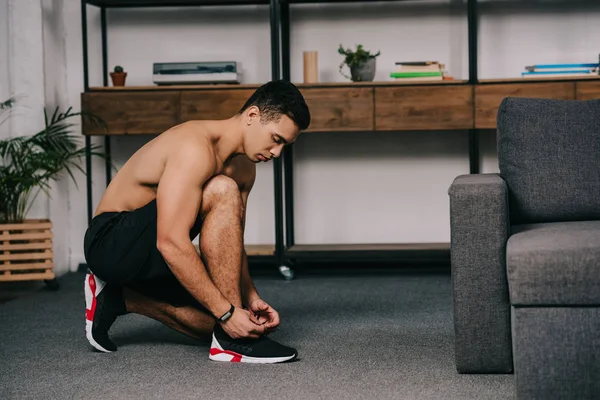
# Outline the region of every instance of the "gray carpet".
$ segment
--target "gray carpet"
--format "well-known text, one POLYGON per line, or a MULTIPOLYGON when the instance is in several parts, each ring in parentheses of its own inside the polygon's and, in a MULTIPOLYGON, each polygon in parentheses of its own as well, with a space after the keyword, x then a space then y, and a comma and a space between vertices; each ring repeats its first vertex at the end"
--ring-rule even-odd
POLYGON ((293 282, 267 277, 254 280, 260 292, 281 314, 282 325, 272 338, 298 348, 299 360, 286 364, 264 365, 219 363, 208 360, 208 344, 196 342, 150 319, 136 315, 127 315, 118 319, 110 333, 120 349, 111 355, 92 351, 84 336, 83 274, 69 274, 60 278, 61 288, 58 292, 39 290, 0 305, 0 398, 5 399, 361 399, 514 399, 514 375, 458 375, 454 366, 451 289, 449 274, 358 276, 300 276, 293 282))

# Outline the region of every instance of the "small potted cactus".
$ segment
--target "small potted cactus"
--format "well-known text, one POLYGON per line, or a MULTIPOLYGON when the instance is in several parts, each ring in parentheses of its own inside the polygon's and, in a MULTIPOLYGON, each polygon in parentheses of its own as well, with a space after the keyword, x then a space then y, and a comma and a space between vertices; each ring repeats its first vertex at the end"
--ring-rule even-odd
POLYGON ((111 78, 112 80, 113 86, 125 86, 125 81, 127 76, 127 72, 124 72, 123 67, 119 65, 117 65, 116 67, 115 65, 113 72, 110 73, 111 78))

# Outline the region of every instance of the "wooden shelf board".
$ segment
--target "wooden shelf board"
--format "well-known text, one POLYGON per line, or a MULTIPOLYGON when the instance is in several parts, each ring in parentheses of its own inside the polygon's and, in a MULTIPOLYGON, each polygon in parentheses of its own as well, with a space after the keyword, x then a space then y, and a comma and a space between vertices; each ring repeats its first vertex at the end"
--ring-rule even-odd
POLYGON ((450 249, 450 243, 381 243, 379 244, 317 244, 295 245, 286 250, 290 253, 299 252, 337 252, 384 251, 446 251, 450 249))
MULTIPOLYGON (((150 85, 134 86, 112 87, 94 86, 89 88, 89 92, 115 92, 138 91, 154 91, 187 90, 236 89, 256 89, 262 84, 257 83, 253 84, 215 84, 193 85, 150 85)), ((344 87, 350 88, 357 87, 409 86, 453 85, 460 85, 467 84, 469 80, 446 80, 444 81, 385 81, 363 82, 331 82, 309 83, 296 82, 293 84, 300 88, 321 88, 344 87)), ((495 83, 512 83, 545 82, 582 81, 591 81, 600 80, 600 76, 567 77, 512 78, 479 79, 478 84, 495 83)))
MULTIPOLYGON (((107 86, 109 87, 98 86, 90 87, 88 91, 95 92, 115 92, 138 91, 158 91, 181 90, 201 90, 224 89, 256 89, 262 84, 211 84, 207 85, 163 85, 127 86, 119 87, 107 86)), ((307 83, 293 83, 299 88, 321 88, 344 87, 350 88, 357 87, 405 86, 446 85, 466 84, 468 80, 449 80, 447 81, 412 81, 408 82, 388 81, 366 82, 339 82, 307 83)))
POLYGON ((273 245, 264 244, 262 245, 245 245, 246 252, 248 256, 270 256, 274 255, 275 251, 275 246, 273 245))
MULTIPOLYGON (((246 254, 249 256, 273 256, 275 252, 275 246, 268 244, 263 244, 259 245, 245 245, 246 254)), ((197 251, 199 251, 199 246, 195 244, 194 245, 197 251)))
POLYGON ((504 78, 484 79, 480 79, 479 82, 483 84, 488 83, 515 83, 538 82, 550 82, 573 81, 577 81, 600 80, 600 76, 595 75, 593 76, 583 76, 551 77, 527 78, 504 78))
POLYGON ((464 84, 468 82, 467 80, 455 80, 433 81, 429 81, 425 80, 421 81, 414 80, 412 81, 384 81, 362 82, 332 82, 310 83, 304 83, 298 82, 293 84, 300 88, 315 88, 322 87, 326 88, 333 87, 369 87, 392 86, 412 86, 433 85, 464 84))
MULTIPOLYGON (((356 2, 364 3, 369 1, 361 0, 281 0, 282 3, 295 4, 313 4, 336 3, 358 3, 356 2)), ((402 1, 415 1, 413 0, 378 0, 381 1, 393 2, 402 1)))
POLYGON ((270 0, 86 0, 86 4, 102 7, 118 8, 125 7, 170 7, 193 6, 221 6, 244 5, 268 5, 270 0))
POLYGON ((255 89, 259 87, 259 84, 213 84, 209 85, 168 85, 128 86, 117 87, 111 86, 106 87, 102 86, 89 87, 89 91, 94 92, 116 92, 139 91, 161 91, 184 90, 200 90, 223 89, 255 89))
MULTIPOLYGON (((508 96, 567 99, 588 99, 600 97, 600 76, 586 77, 545 78, 487 79, 473 85, 464 80, 444 81, 398 82, 392 81, 368 82, 327 82, 311 84, 297 83, 311 109, 311 121, 310 132, 365 132, 380 131, 494 129, 496 125, 496 114, 502 99, 508 96)), ((221 119, 233 115, 260 84, 236 85, 127 86, 123 87, 92 87, 91 91, 82 94, 82 107, 104 119, 110 128, 107 132, 84 122, 83 135, 156 135, 184 121, 198 119, 221 119)))

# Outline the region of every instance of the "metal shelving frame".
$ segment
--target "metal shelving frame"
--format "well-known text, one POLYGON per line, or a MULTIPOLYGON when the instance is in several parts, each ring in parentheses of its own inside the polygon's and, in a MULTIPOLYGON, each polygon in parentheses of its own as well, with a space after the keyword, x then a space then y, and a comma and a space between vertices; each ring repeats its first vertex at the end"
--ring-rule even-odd
MULTIPOLYGON (((408 249, 404 248, 394 249, 360 249, 305 251, 295 251, 294 224, 293 155, 293 145, 286 147, 282 158, 274 160, 275 249, 273 257, 265 256, 255 257, 262 262, 275 262, 286 278, 293 278, 293 271, 289 269, 299 260, 378 260, 401 259, 421 261, 445 262, 449 261, 449 251, 434 249, 408 249)), ((89 92, 87 5, 99 7, 101 14, 102 61, 103 85, 108 87, 107 36, 107 24, 106 9, 111 8, 133 8, 152 7, 265 5, 269 7, 271 50, 271 78, 290 80, 290 5, 299 4, 370 2, 366 0, 173 0, 81 0, 84 79, 84 91, 89 92)), ((477 54, 477 0, 467 0, 469 72, 468 84, 478 83, 477 54)), ((93 210, 91 147, 91 136, 85 135, 86 150, 87 202, 88 225, 92 218, 93 210)), ((477 129, 469 129, 468 140, 470 173, 474 174, 479 173, 480 163, 478 133, 477 129)), ((105 135, 104 142, 107 155, 105 170, 107 186, 111 179, 111 135, 105 135)), ((387 0, 397 2, 407 0, 387 0)))
MULTIPOLYGON (((136 8, 192 6, 197 7, 212 6, 267 5, 269 10, 272 62, 272 80, 281 79, 280 44, 280 26, 281 22, 279 9, 280 5, 278 0, 129 0, 81 0, 81 12, 84 80, 84 92, 90 92, 89 81, 87 11, 87 5, 100 7, 101 19, 102 62, 103 85, 108 87, 108 64, 107 21, 106 12, 108 8, 136 8)), ((274 261, 280 266, 284 264, 283 202, 282 159, 273 160, 274 176, 275 237, 275 248, 274 257, 263 256, 249 257, 261 262, 274 261)), ((93 213, 92 173, 91 150, 91 139, 90 135, 85 135, 86 161, 87 215, 88 224, 92 221, 93 213)), ((111 173, 111 140, 110 135, 104 135, 105 151, 107 155, 105 164, 106 184, 108 185, 112 178, 111 173)))
MULTIPOLYGON (((295 250, 294 225, 293 152, 293 145, 286 147, 283 155, 284 165, 285 221, 286 241, 284 262, 292 267, 297 261, 323 260, 340 261, 355 261, 359 259, 370 261, 391 259, 435 263, 449 263, 449 250, 431 249, 424 247, 412 249, 400 246, 396 249, 391 249, 384 246, 380 249, 373 249, 366 245, 365 249, 355 248, 347 245, 345 250, 335 249, 313 250, 295 250)), ((281 41, 282 75, 283 79, 290 80, 290 6, 297 4, 346 3, 368 3, 368 0, 280 0, 281 41)), ((468 47, 469 67, 469 73, 468 84, 475 85, 478 81, 477 56, 477 39, 478 23, 477 0, 467 0, 468 47)), ((471 128, 468 132, 469 164, 470 174, 477 174, 480 170, 480 163, 478 130, 471 128)), ((383 0, 397 2, 406 0, 383 0)))

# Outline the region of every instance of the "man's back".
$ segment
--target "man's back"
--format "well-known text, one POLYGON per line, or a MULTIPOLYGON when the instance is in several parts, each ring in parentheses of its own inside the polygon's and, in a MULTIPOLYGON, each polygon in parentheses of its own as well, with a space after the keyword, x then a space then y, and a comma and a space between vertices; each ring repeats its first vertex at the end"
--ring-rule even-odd
POLYGON ((209 128, 210 122, 192 121, 174 127, 166 131, 143 146, 125 163, 109 184, 96 210, 95 215, 105 212, 116 211, 130 211, 141 207, 156 198, 156 191, 168 159, 178 148, 192 148, 207 149, 212 156, 205 159, 206 167, 211 169, 216 174, 222 166, 219 167, 210 143, 209 134, 209 128))

